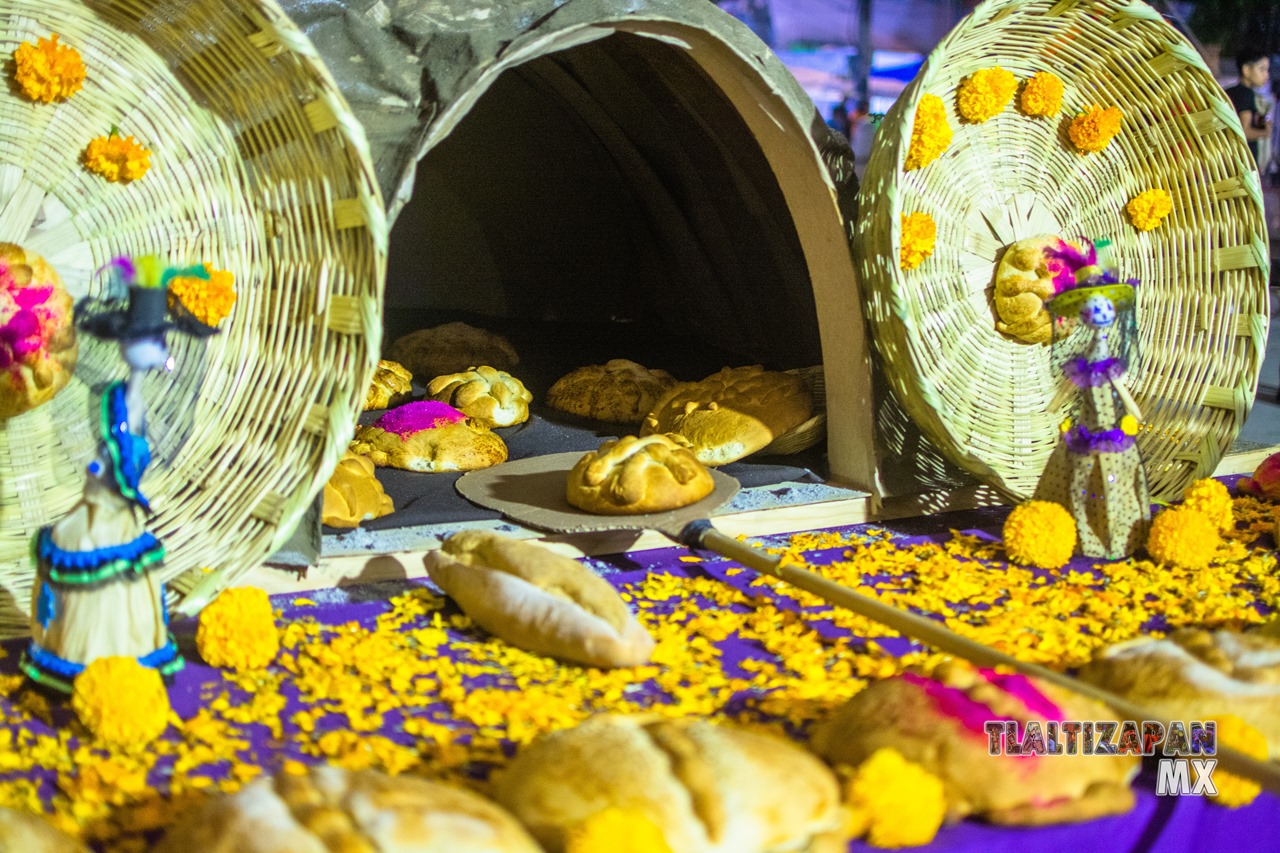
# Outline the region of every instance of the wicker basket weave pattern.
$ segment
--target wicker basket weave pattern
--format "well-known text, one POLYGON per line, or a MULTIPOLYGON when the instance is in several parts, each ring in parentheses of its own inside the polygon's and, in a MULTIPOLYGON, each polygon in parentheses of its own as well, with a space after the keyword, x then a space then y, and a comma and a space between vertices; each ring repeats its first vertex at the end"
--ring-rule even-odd
POLYGON ((1269 260, 1258 174, 1231 105, 1193 48, 1145 3, 1110 0, 988 0, 941 42, 883 122, 866 169, 856 243, 866 287, 869 317, 891 388, 928 438, 959 465, 1015 499, 1030 494, 1056 441, 1062 412, 1047 410, 1060 380, 1051 369, 1049 346, 1023 343, 996 332, 992 294, 994 270, 1004 250, 1017 240, 1044 234, 1110 239, 1121 276, 1140 278, 1138 313, 1142 359, 1129 378, 1145 417, 1139 441, 1155 496, 1176 496, 1191 479, 1209 475, 1243 424, 1254 396, 1265 343, 1269 260), (998 64, 1024 81, 1040 70, 1053 72, 1066 83, 1062 113, 1052 119, 1025 117, 1014 102, 985 124, 966 124, 956 116, 956 88, 969 73, 998 64), (939 159, 921 169, 903 172, 917 104, 925 93, 942 98, 955 138, 939 159), (1120 107, 1124 115, 1121 131, 1102 152, 1080 155, 1066 136, 1070 119, 1092 104, 1120 107), (903 213, 929 213, 937 224, 937 249, 922 265, 906 273, 898 267, 903 213), (1174 212, 1155 231, 1138 232, 1123 211, 1131 197, 1161 187, 1173 197, 1174 212))
MULTIPOLYGON (((10 87, 0 94, 0 236, 46 256, 77 298, 100 287, 92 272, 118 254, 155 254, 180 262, 204 261, 234 273, 238 298, 222 334, 205 343, 171 338, 177 370, 147 378, 149 432, 157 461, 142 484, 159 515, 149 523, 169 549, 163 576, 181 590, 192 578, 178 578, 201 565, 226 569, 226 583, 261 561, 286 535, 328 477, 348 439, 379 350, 387 226, 363 134, 314 50, 271 0, 208 3, 179 0, 12 0, 0 6, 0 56, 52 32, 81 52, 88 72, 83 90, 62 104, 34 104, 10 87), (88 141, 115 127, 153 151, 150 172, 128 185, 109 183, 81 168, 79 159, 88 141)), ((70 385, 52 402, 0 426, 0 634, 24 632, 32 577, 28 544, 34 528, 58 518, 77 498, 97 442, 89 417, 96 387, 124 372, 114 346, 82 336, 80 364, 70 385)))

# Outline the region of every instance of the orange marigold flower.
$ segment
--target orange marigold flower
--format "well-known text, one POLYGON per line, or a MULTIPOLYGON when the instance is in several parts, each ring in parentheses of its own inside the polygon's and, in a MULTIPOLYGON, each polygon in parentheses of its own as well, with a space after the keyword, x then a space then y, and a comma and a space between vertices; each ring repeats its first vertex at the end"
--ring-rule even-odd
POLYGON ((845 789, 846 802, 854 816, 849 825, 858 834, 867 833, 869 844, 878 847, 923 846, 933 840, 945 817, 947 808, 944 787, 940 779, 918 765, 908 761, 895 749, 885 747, 877 750, 862 763, 853 774, 845 789))
POLYGON ((967 121, 978 123, 986 121, 1003 111, 1014 95, 1017 89, 1017 78, 1011 73, 1000 66, 978 70, 961 82, 956 93, 958 114, 967 121))
POLYGON ((167 693, 159 672, 144 666, 131 657, 106 657, 93 660, 74 680, 71 705, 78 717, 90 732, 109 747, 122 748, 146 745, 161 735, 167 727, 170 707, 167 693))
POLYGON ((1192 570, 1206 568, 1213 558, 1221 541, 1216 522, 1194 507, 1185 505, 1161 511, 1153 520, 1148 537, 1147 550, 1151 557, 1158 562, 1171 564, 1179 568, 1192 570))
POLYGON ((1101 151, 1107 147, 1111 140, 1120 130, 1123 115, 1120 109, 1115 107, 1101 108, 1095 104, 1090 106, 1085 112, 1078 115, 1072 120, 1068 132, 1069 138, 1079 151, 1084 153, 1101 151))
POLYGON ((1212 478, 1204 478, 1191 483, 1184 491, 1184 506, 1200 511, 1212 522, 1216 523, 1220 531, 1225 533, 1236 528, 1233 507, 1233 500, 1226 486, 1212 478))
POLYGON ((208 326, 216 326, 229 315, 237 297, 234 287, 234 276, 230 271, 216 270, 209 264, 204 264, 209 276, 208 280, 190 276, 181 276, 173 279, 168 289, 171 308, 179 305, 198 320, 208 326))
POLYGON ((131 136, 123 137, 114 132, 110 136, 102 136, 91 141, 84 152, 85 167, 112 182, 128 182, 140 178, 149 170, 151 151, 144 147, 131 136))
MULTIPOLYGON (((1269 753, 1269 747, 1265 735, 1236 715, 1226 714, 1216 716, 1216 735, 1219 744, 1234 749, 1260 761, 1267 761, 1269 753)), ((1218 793, 1211 797, 1216 804, 1234 808, 1250 804, 1261 792, 1261 786, 1253 780, 1218 770, 1213 773, 1213 781, 1218 793)))
POLYGON ((1031 116, 1053 117, 1061 110, 1064 93, 1064 85, 1062 80, 1050 72, 1041 71, 1037 73, 1026 82, 1020 97, 1020 106, 1024 114, 1031 116))
POLYGON ((236 588, 224 590, 199 615, 196 639, 198 651, 203 659, 212 666, 238 670, 259 669, 271 663, 279 650, 279 639, 269 599, 265 591, 255 588, 236 588))
POLYGON ((1069 562, 1077 543, 1077 526, 1071 514, 1061 505, 1048 501, 1033 500, 1016 507, 1007 517, 1003 529, 1006 553, 1011 561, 1046 569, 1058 568, 1069 562))
POLYGON ((904 270, 914 269, 933 253, 936 242, 936 225, 930 214, 919 212, 902 215, 902 231, 900 255, 900 267, 904 270))
POLYGON ((46 103, 68 99, 82 87, 86 74, 86 70, 80 54, 75 48, 58 43, 59 36, 55 33, 47 39, 41 38, 34 44, 25 41, 14 51, 15 69, 15 80, 31 100, 46 103))
POLYGON ((945 106, 940 98, 935 95, 926 94, 921 97, 916 110, 909 148, 905 164, 905 170, 910 171, 924 167, 939 157, 952 142, 953 132, 947 121, 945 106))
POLYGON ((1125 209, 1129 216, 1134 227, 1140 231, 1149 231, 1160 225, 1164 218, 1170 214, 1173 208, 1172 199, 1168 192, 1162 189, 1157 188, 1142 192, 1128 202, 1125 209))

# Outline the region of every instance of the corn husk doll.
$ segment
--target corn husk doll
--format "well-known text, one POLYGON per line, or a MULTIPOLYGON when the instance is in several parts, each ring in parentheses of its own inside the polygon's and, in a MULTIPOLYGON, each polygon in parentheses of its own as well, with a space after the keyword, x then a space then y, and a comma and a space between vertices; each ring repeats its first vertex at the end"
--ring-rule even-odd
POLYGON ((1116 561, 1135 553, 1145 542, 1151 518, 1148 486, 1136 439, 1142 413, 1125 383, 1129 368, 1138 362, 1134 280, 1122 282, 1098 260, 1110 246, 1104 241, 1080 249, 1064 241, 1061 249, 1049 251, 1062 266, 1055 283, 1056 294, 1046 303, 1054 322, 1052 361, 1067 380, 1050 405, 1051 412, 1072 403, 1060 427, 1060 439, 1038 484, 1034 498, 1055 502, 1067 509, 1077 523, 1079 554, 1116 561))
POLYGON ((37 570, 31 613, 32 640, 22 660, 23 671, 38 684, 69 692, 74 677, 92 660, 106 656, 129 656, 167 676, 184 666, 170 632, 163 588, 156 575, 165 555, 163 544, 145 528, 150 506, 139 485, 151 460, 141 382, 149 371, 169 368, 168 334, 174 331, 204 337, 217 331, 187 315, 170 314, 168 284, 176 276, 209 277, 204 268, 164 269, 154 258, 118 259, 110 265, 116 297, 101 301, 85 299, 75 308, 80 329, 100 339, 117 341, 129 371, 128 380, 107 385, 96 411, 100 441, 99 456, 89 464, 83 495, 64 517, 36 533, 34 548, 37 570))

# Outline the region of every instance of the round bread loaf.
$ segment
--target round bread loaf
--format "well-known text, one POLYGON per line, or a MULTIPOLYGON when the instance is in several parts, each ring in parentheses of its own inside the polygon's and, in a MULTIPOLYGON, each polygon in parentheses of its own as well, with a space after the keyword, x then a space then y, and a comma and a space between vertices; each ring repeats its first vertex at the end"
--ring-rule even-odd
POLYGON ((368 457, 357 455, 348 451, 340 461, 323 490, 322 515, 322 524, 342 528, 355 528, 363 521, 377 518, 394 512, 394 503, 375 476, 375 466, 368 457))
POLYGON ((89 853, 88 847, 52 826, 43 816, 24 811, 0 806, 0 853, 89 853))
POLYGON ((519 363, 518 355, 508 340, 500 335, 459 322, 455 322, 413 332, 396 340, 387 353, 389 358, 402 364, 414 375, 423 378, 459 372, 478 365, 489 365, 500 370, 510 370, 519 363))
POLYGON ((1163 639, 1142 638, 1110 647, 1078 673, 1081 678, 1177 721, 1212 720, 1219 714, 1233 714, 1260 731, 1266 737, 1272 760, 1280 758, 1280 638, 1257 632, 1242 633, 1225 630, 1214 632, 1192 629, 1177 631, 1163 639))
POLYGON ((618 592, 606 581, 579 562, 532 543, 516 540, 486 531, 470 530, 456 533, 444 541, 441 550, 428 553, 424 559, 429 576, 479 627, 519 648, 597 667, 625 667, 641 665, 649 661, 655 644, 652 637, 630 612, 618 592))
POLYGON ((56 271, 43 258, 12 243, 0 243, 0 418, 8 418, 33 409, 51 400, 70 381, 78 356, 78 347, 73 319, 73 302, 56 271))
POLYGON ((507 449, 503 440, 485 425, 467 417, 451 407, 435 401, 420 401, 389 410, 372 425, 358 427, 349 448, 354 454, 365 455, 378 467, 388 466, 423 472, 468 471, 487 467, 506 461, 507 449))
POLYGON ((581 417, 612 423, 627 424, 639 424, 664 394, 677 384, 677 380, 665 371, 648 369, 635 362, 624 359, 613 359, 602 365, 593 365, 579 368, 557 380, 547 393, 546 404, 551 408, 581 417))
POLYGON ((481 366, 468 370, 436 377, 428 384, 427 393, 431 399, 450 405, 467 415, 491 427, 509 427, 525 422, 529 416, 529 404, 533 398, 521 381, 508 373, 488 366, 481 366))
POLYGON ((363 408, 367 411, 392 407, 405 402, 412 394, 412 375, 404 366, 393 361, 384 359, 380 360, 367 392, 363 408))
POLYGON ((328 766, 313 768, 301 775, 283 774, 254 781, 239 792, 210 799, 183 817, 156 846, 157 853, 330 853, 334 851, 367 851, 371 853, 540 853, 539 848, 512 817, 495 804, 469 791, 411 776, 392 777, 370 770, 354 772, 328 766))
POLYGON ((629 436, 603 443, 598 449, 583 456, 569 473, 566 485, 566 498, 571 505, 595 514, 622 515, 665 511, 689 505, 709 495, 715 488, 714 480, 681 438, 667 435, 652 435, 642 438, 629 436))
POLYGON ((845 848, 840 843, 845 821, 836 776, 815 757, 793 743, 774 736, 694 718, 670 720, 604 714, 573 728, 546 734, 522 749, 498 780, 494 797, 520 819, 549 853, 562 853, 581 827, 607 811, 618 810, 658 829, 671 851, 682 853, 773 853, 845 848))
POLYGON ((1017 675, 1001 675, 957 662, 936 667, 933 679, 911 673, 870 683, 820 726, 812 743, 815 750, 833 764, 856 767, 881 747, 890 747, 939 778, 945 787, 949 818, 957 819, 976 814, 1000 825, 1035 825, 1068 822, 1127 812, 1135 801, 1128 784, 1140 769, 1138 757, 1115 755, 990 755, 986 721, 1016 720, 1022 733, 1028 721, 1037 721, 1047 742, 1046 722, 1115 720, 1114 713, 1099 703, 1017 675))
POLYGON ((802 377, 788 373, 766 371, 759 366, 726 369, 699 382, 678 385, 666 394, 646 417, 641 431, 642 435, 667 433, 680 435, 690 443, 698 460, 706 465, 716 466, 726 464, 761 450, 778 437, 808 420, 813 415, 813 400, 802 377))

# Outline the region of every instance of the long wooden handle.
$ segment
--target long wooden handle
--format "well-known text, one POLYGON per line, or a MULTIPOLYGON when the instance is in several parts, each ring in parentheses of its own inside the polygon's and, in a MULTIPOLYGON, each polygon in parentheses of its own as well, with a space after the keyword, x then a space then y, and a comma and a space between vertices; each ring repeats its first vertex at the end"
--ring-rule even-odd
MULTIPOLYGON (((792 565, 782 566, 779 559, 716 530, 705 519, 689 524, 681 531, 679 541, 686 546, 714 551, 747 567, 775 577, 940 650, 985 667, 1002 666, 1104 703, 1126 720, 1157 721, 1167 726, 1170 721, 1166 717, 1071 676, 1036 664, 1025 662, 951 631, 938 621, 892 606, 848 588, 816 573, 792 565)), ((1218 743, 1216 757, 1223 770, 1252 779, 1271 792, 1280 794, 1280 767, 1272 763, 1260 761, 1218 743)))

